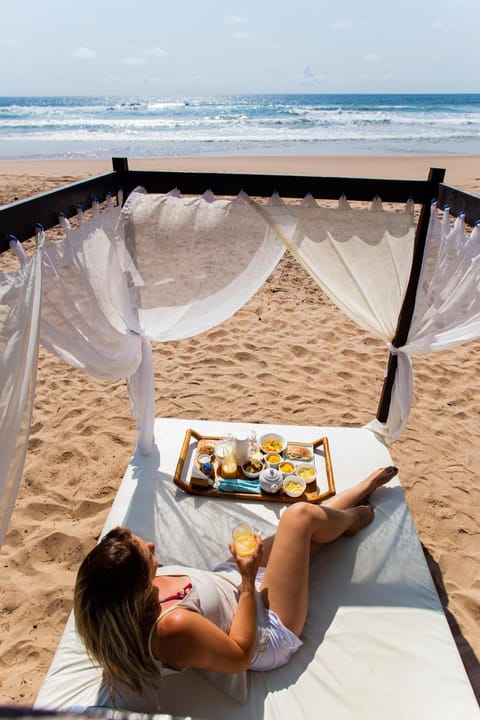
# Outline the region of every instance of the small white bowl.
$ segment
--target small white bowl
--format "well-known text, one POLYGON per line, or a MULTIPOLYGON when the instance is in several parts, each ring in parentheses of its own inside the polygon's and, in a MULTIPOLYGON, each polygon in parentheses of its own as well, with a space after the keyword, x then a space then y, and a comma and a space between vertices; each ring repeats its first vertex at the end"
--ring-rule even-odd
POLYGON ((282 472, 284 478, 285 476, 296 474, 296 467, 292 460, 288 460, 282 459, 277 468, 282 472))
POLYGON ((268 467, 271 467, 278 468, 279 464, 283 461, 283 458, 281 454, 277 452, 273 452, 265 455, 265 460, 268 467))
POLYGON ((314 463, 304 463, 306 464, 301 464, 296 467, 295 474, 297 475, 305 480, 307 484, 314 482, 316 479, 316 469, 314 463))
POLYGON ((265 460, 252 459, 254 460, 246 460, 241 466, 242 471, 245 476, 252 479, 258 478, 260 474, 265 467, 265 460), (256 469, 255 471, 247 470, 246 467, 253 465, 258 466, 258 472, 256 469))
POLYGON ((286 439, 281 435, 274 432, 262 434, 259 439, 259 443, 261 451, 265 454, 272 453, 277 453, 281 455, 284 451, 286 447, 286 439), (269 446, 264 447, 264 445, 268 445, 268 441, 271 441, 272 446, 268 447, 269 446))
POLYGON ((306 488, 306 481, 302 478, 296 475, 289 475, 284 478, 282 486, 284 491, 289 497, 296 498, 301 496, 304 492, 306 488))

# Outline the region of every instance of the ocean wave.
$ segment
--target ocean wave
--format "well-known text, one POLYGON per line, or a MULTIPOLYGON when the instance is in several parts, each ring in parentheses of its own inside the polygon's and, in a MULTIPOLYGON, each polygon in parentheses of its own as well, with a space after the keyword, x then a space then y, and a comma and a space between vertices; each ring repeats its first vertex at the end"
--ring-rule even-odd
POLYGON ((235 153, 251 147, 258 153, 271 151, 280 154, 289 147, 348 143, 350 147, 388 147, 400 152, 413 145, 417 147, 438 147, 441 143, 453 149, 456 142, 461 151, 468 143, 473 149, 480 140, 480 95, 434 96, 263 95, 195 98, 14 98, 0 98, 0 143, 2 156, 15 157, 33 156, 32 148, 37 144, 47 156, 55 156, 71 146, 86 154, 104 153, 105 157, 113 153, 140 154, 148 151, 176 155, 178 147, 193 154, 209 152, 208 147, 235 153))
POLYGON ((430 140, 434 141, 459 139, 474 140, 479 137, 477 131, 473 131, 467 126, 462 129, 441 128, 431 129, 426 126, 412 134, 409 128, 392 128, 388 122, 383 124, 374 123, 341 128, 329 127, 305 127, 263 126, 261 132, 253 133, 249 127, 225 127, 165 126, 153 133, 149 127, 141 126, 98 126, 93 134, 89 126, 65 126, 37 127, 33 130, 25 129, 20 136, 14 132, 2 132, 0 136, 1 141, 15 140, 27 143, 38 141, 51 143, 84 141, 109 143, 128 142, 135 140, 146 142, 162 142, 174 144, 178 142, 201 143, 213 141, 222 141, 233 145, 246 140, 254 144, 271 143, 297 142, 386 140, 402 142, 409 141, 430 140))

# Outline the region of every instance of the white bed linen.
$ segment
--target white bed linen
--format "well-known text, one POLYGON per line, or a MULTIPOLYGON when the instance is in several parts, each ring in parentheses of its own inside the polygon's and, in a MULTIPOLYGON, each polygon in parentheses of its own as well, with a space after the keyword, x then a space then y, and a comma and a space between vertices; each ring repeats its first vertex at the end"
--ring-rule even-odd
MULTIPOLYGON (((196 718, 243 720, 331 717, 336 720, 442 718, 471 719, 480 716, 479 710, 432 581, 401 487, 397 479, 375 492, 372 500, 376 510, 374 523, 353 538, 343 538, 323 549, 311 567, 311 603, 303 637, 305 643, 288 665, 268 673, 249 673, 249 695, 247 704, 241 706, 193 670, 164 679, 161 707, 153 695, 141 699, 125 695, 125 708, 196 718)), ((313 440, 326 434, 329 440, 337 492, 349 487, 378 466, 392 463, 384 442, 367 429, 261 425, 157 418, 155 425, 155 450, 148 458, 137 452, 128 467, 107 520, 105 530, 122 523, 146 539, 154 539, 161 562, 182 563, 207 569, 226 556, 231 528, 240 518, 267 535, 284 509, 284 504, 209 500, 183 493, 171 482, 185 432, 190 426, 206 436, 250 428, 279 431, 292 440, 313 440)), ((36 708, 63 709, 74 706, 94 706, 108 703, 99 670, 93 667, 77 638, 71 617, 35 704, 36 708)))

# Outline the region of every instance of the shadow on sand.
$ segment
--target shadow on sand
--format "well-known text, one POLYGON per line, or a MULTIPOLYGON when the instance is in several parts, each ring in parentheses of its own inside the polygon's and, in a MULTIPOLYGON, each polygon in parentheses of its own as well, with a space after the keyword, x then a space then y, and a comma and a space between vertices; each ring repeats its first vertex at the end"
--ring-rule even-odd
POLYGON ((422 545, 423 551, 446 617, 453 636, 466 671, 473 688, 476 699, 480 703, 480 663, 470 645, 463 635, 461 630, 454 616, 448 606, 448 596, 443 581, 441 569, 426 547, 422 545))

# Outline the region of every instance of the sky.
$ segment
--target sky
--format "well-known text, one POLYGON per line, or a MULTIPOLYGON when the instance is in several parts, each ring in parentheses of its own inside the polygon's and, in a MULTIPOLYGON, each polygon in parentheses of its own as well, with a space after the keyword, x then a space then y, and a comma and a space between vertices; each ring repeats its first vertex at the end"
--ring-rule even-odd
POLYGON ((82 95, 188 97, 221 94, 254 93, 323 93, 480 92, 480 55, 479 50, 480 0, 347 0, 241 0, 107 0, 78 2, 73 0, 0 0, 0 96, 57 95, 82 95))

